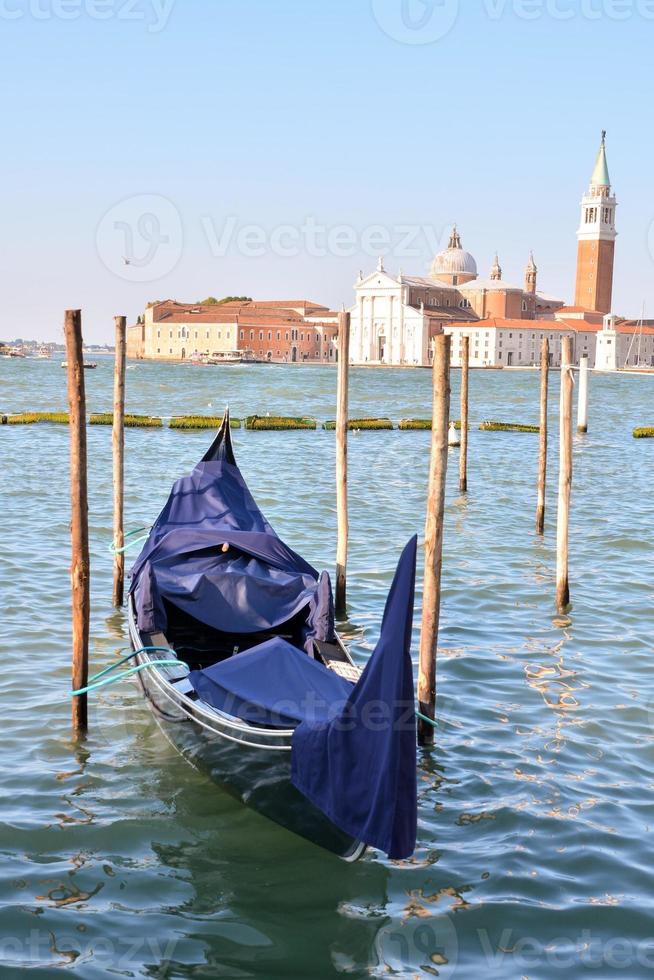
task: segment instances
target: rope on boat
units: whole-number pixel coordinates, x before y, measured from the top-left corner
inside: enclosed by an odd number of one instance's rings
[[[109,546],[109,551],[113,554],[121,554],[142,541],[147,540],[151,527],[142,527],[129,532],[123,536],[125,540],[130,539],[144,531],[149,533],[130,541],[121,548],[117,548],[113,540]]]
[[[163,660],[149,661],[122,671],[110,677],[104,676],[142,652],[154,652],[175,653],[170,647],[145,646],[129,653],[101,671],[93,675],[86,686],[71,692],[71,697],[75,697],[114,683],[122,679],[139,673],[145,669],[154,667],[171,666],[182,666],[190,669],[186,663],[177,658],[173,660]]]

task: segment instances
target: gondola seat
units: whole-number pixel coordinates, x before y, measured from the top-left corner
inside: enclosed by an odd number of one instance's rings
[[[354,685],[279,637],[275,637],[233,657],[203,669],[191,671],[188,678],[198,696],[215,708],[253,724],[285,728],[293,728],[303,721],[329,720],[341,711]]]

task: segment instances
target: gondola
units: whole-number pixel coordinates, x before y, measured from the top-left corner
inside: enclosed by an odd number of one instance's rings
[[[358,670],[335,630],[331,584],[327,572],[320,574],[281,540],[256,505],[235,461],[227,411],[215,441],[191,474],[177,481],[133,568],[128,600],[129,633],[140,685],[163,732],[179,751],[241,802],[284,827],[350,862],[359,858],[370,845],[399,860],[413,854],[416,833],[416,717],[410,648],[415,576],[416,538],[404,548],[386,605],[379,642],[363,671]]]

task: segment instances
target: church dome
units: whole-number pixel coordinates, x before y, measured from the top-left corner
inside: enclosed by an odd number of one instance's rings
[[[476,278],[478,274],[476,262],[473,256],[462,248],[460,236],[455,226],[451,235],[448,248],[437,254],[433,261],[431,269],[431,277],[445,281],[455,285],[466,282]]]

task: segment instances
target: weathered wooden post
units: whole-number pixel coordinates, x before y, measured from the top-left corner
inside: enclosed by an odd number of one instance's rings
[[[461,367],[461,408],[460,412],[461,424],[461,443],[459,465],[459,491],[463,493],[467,492],[467,466],[468,444],[468,417],[469,395],[469,357],[470,337],[465,334],[462,338]]]
[[[588,429],[588,393],[589,371],[589,362],[588,355],[584,355],[580,356],[579,373],[578,396],[578,408],[577,429],[578,433],[587,433]]]
[[[113,470],[113,540],[114,548],[113,605],[118,607],[123,605],[125,559],[123,551],[124,541],[123,513],[124,503],[124,423],[125,389],[126,339],[126,316],[116,316],[115,321],[115,359],[112,440]]]
[[[442,558],[450,401],[450,337],[444,333],[435,336],[433,367],[433,406],[431,451],[425,539],[425,562],[418,687],[418,699],[421,713],[429,719],[435,720],[436,678],[436,662],[440,607]],[[419,718],[418,725],[418,738],[421,745],[432,745],[434,738],[434,726]]]
[[[573,390],[572,339],[565,336],[562,340],[561,362],[560,429],[560,457],[557,526],[557,552],[556,601],[559,612],[566,612],[570,602],[568,564],[569,538],[569,521],[572,478],[572,412]]]
[[[549,342],[546,337],[541,344],[541,374],[540,397],[540,426],[539,465],[537,499],[536,528],[538,534],[544,534],[546,483],[548,444],[548,394],[549,372]]]
[[[88,524],[87,454],[86,435],[86,412],[81,310],[67,310],[65,316],[65,331],[70,433],[71,546],[72,550],[71,573],[72,603],[72,689],[76,690],[86,686],[88,681],[88,658],[90,603],[90,572]],[[87,695],[74,696],[72,703],[72,720],[74,733],[82,734],[87,730]]]
[[[336,431],[337,536],[335,609],[338,614],[344,614],[346,610],[346,589],[348,540],[349,530],[347,488],[347,443],[349,364],[350,314],[344,311],[338,314],[338,365],[337,388]]]

